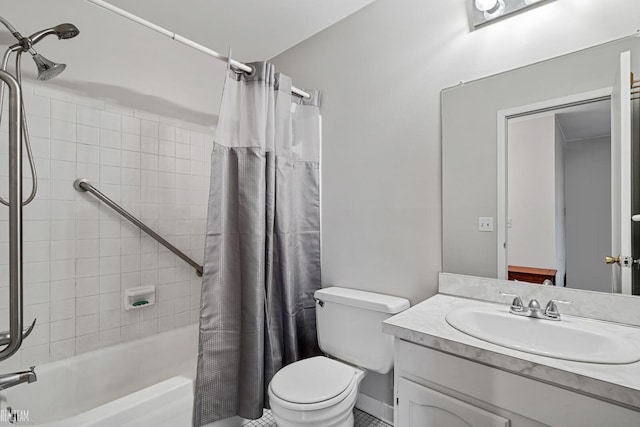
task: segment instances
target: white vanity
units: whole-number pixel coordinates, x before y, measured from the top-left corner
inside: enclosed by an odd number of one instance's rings
[[[640,362],[620,364],[581,362],[549,357],[517,350],[476,338],[453,327],[445,320],[448,314],[454,312],[494,312],[509,316],[510,299],[497,303],[502,297],[494,297],[500,291],[507,292],[515,288],[522,293],[525,303],[535,296],[544,304],[550,291],[554,298],[572,296],[577,301],[566,313],[603,318],[602,312],[616,309],[615,296],[611,295],[613,303],[602,302],[602,293],[592,300],[589,292],[561,289],[548,289],[492,279],[478,279],[454,275],[442,274],[440,291],[454,295],[439,294],[384,322],[382,330],[395,336],[395,427],[519,426],[560,426],[565,427],[640,426]],[[548,322],[548,327],[576,324],[584,324],[608,337],[623,337],[621,347],[609,350],[596,343],[593,350],[584,347],[577,354],[590,353],[613,356],[612,361],[625,361],[623,352],[638,352],[626,360],[640,359],[640,328],[563,315],[561,322],[527,318],[531,322]],[[545,337],[537,336],[529,340],[533,349],[545,343]],[[572,345],[551,346],[552,351],[560,347],[562,351],[572,351]],[[481,292],[486,292],[491,302],[469,298],[484,299]],[[629,297],[617,302],[624,305]],[[613,341],[603,346],[618,345]],[[486,287],[488,281],[496,282]]]
[[[441,96],[442,138],[442,271],[439,280],[439,294],[384,322],[383,330],[395,336],[395,423],[396,427],[519,426],[601,427],[640,426],[640,286],[639,259],[640,227],[631,223],[640,203],[639,192],[630,190],[640,166],[637,145],[640,113],[629,71],[640,71],[640,49],[636,35],[445,89]],[[551,271],[552,287],[504,281],[516,267],[520,270]],[[585,132],[597,122],[605,126],[592,135],[570,135],[572,131]],[[572,304],[546,305],[551,299],[572,300]],[[503,296],[499,293],[518,294],[522,302]],[[598,166],[581,162],[598,158]],[[585,119],[567,123],[567,117]],[[561,321],[550,319],[559,311]],[[529,318],[534,313],[545,319]]]

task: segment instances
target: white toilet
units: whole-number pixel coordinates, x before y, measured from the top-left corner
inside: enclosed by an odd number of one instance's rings
[[[393,337],[382,333],[382,321],[408,308],[411,303],[403,298],[344,288],[331,287],[315,291],[318,340],[321,350],[339,360],[321,356],[302,360],[286,366],[276,373],[269,385],[268,392],[272,413],[279,427],[315,426],[320,427],[353,427],[353,412],[360,383],[368,370],[384,374],[389,372],[393,366]]]

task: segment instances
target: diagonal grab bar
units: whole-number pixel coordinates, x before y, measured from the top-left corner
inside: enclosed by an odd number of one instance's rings
[[[76,190],[90,193],[128,220],[168,249],[193,267],[196,271],[198,276],[202,276],[203,272],[203,267],[196,262],[151,229],[117,204],[89,183],[86,179],[80,178],[75,181],[73,185]]]

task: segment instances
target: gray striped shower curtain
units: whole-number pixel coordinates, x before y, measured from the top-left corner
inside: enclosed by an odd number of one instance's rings
[[[291,94],[291,79],[275,72],[273,64],[260,62],[251,64],[255,72],[247,74],[228,69],[223,94],[221,110],[213,146],[201,303],[199,349],[194,401],[193,425],[198,426],[237,415],[251,419],[260,418],[263,408],[268,406],[266,389],[274,373],[284,365],[320,353],[316,340],[314,291],[320,287],[320,197],[319,186],[320,128],[319,91],[309,91],[311,99],[303,99]]]

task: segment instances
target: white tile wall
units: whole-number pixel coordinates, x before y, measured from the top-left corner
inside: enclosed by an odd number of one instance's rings
[[[151,113],[108,104],[101,100],[84,98],[45,87],[24,84],[25,104],[32,144],[37,165],[39,191],[35,201],[24,208],[25,323],[38,318],[37,327],[17,355],[0,364],[0,370],[29,366],[68,357],[123,341],[141,338],[197,321],[200,298],[200,281],[192,268],[91,196],[74,190],[71,184],[82,176],[198,262],[202,262],[212,130]],[[0,330],[8,329],[8,219],[7,207],[0,207]],[[144,285],[156,285],[157,305],[126,312],[122,306],[123,290]],[[7,180],[7,122],[4,115],[0,130],[0,195],[6,196]],[[25,181],[29,192],[31,183],[29,172],[25,167]]]

